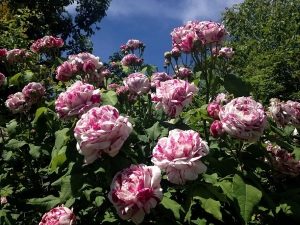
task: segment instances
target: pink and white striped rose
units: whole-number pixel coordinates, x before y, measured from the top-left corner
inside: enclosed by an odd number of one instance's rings
[[[72,210],[66,207],[62,206],[58,206],[58,207],[53,208],[48,212],[44,214],[39,224],[40,225],[75,225],[76,223],[76,217]]]
[[[31,82],[25,86],[22,90],[22,92],[27,99],[32,103],[36,103],[37,102],[45,95],[46,91],[44,87],[41,83],[35,82]]]
[[[156,103],[156,108],[158,109],[162,107],[166,114],[167,114],[172,117],[176,117],[182,112],[183,108],[192,102],[192,99],[194,95],[198,92],[198,88],[192,83],[190,83],[186,81],[178,79],[171,79],[173,80],[169,80],[162,82],[159,83],[159,86],[156,87],[156,93],[152,95],[152,102]]]
[[[127,220],[131,219],[132,222],[136,224],[141,224],[144,219],[145,214],[149,214],[151,208],[154,208],[157,204],[161,200],[163,196],[162,191],[160,184],[161,180],[161,173],[160,169],[156,166],[148,166],[141,164],[139,165],[133,165],[119,172],[114,176],[108,196],[110,200],[116,209],[118,214],[123,220]]]
[[[57,37],[51,36],[45,36],[42,38],[38,39],[31,45],[30,50],[36,53],[38,53],[44,51],[48,49],[55,48],[59,48],[63,46],[64,44],[64,43],[63,39]]]
[[[60,118],[68,118],[76,116],[77,117],[81,115],[86,112],[93,107],[98,107],[100,104],[101,98],[99,89],[95,89],[93,85],[87,84],[80,81],[76,81],[72,86],[68,87],[66,91],[61,93],[58,97],[55,102],[55,108],[57,113]]]
[[[300,128],[300,102],[299,102],[288,100],[283,106],[284,110],[289,117],[289,120],[292,125],[298,128]]]
[[[166,73],[164,72],[155,72],[157,73],[153,73],[151,77],[151,87],[154,88],[157,86],[159,86],[159,83],[165,81],[170,80],[173,78]]]
[[[122,58],[121,63],[124,66],[138,66],[142,65],[143,61],[143,59],[138,57],[134,54],[128,54],[126,55]]]
[[[170,131],[168,137],[160,138],[156,146],[154,147],[151,161],[162,170],[166,172],[168,180],[172,183],[177,184],[183,184],[189,180],[193,180],[197,179],[198,175],[205,172],[207,168],[201,161],[200,159],[204,156],[208,154],[209,150],[207,143],[201,139],[199,134],[192,130],[183,131],[183,130],[176,129]]]
[[[222,126],[225,132],[234,137],[240,139],[251,142],[258,140],[262,134],[267,125],[267,117],[264,110],[263,106],[259,103],[254,100],[250,97],[239,97],[232,100],[221,108],[219,115]]]
[[[8,96],[8,97],[5,103],[6,107],[13,113],[20,113],[25,112],[29,109],[31,105],[30,102],[27,101],[25,96],[22,92],[18,92],[16,93]]]
[[[77,141],[77,149],[80,154],[84,155],[85,163],[89,164],[93,162],[98,158],[100,158],[103,153],[105,153],[112,157],[117,155],[123,144],[126,140],[130,134],[132,130],[132,125],[129,121],[128,118],[120,115],[117,109],[109,105],[98,107],[91,108],[87,113],[82,115],[80,120],[77,123],[74,130],[74,135]]]
[[[150,82],[147,76],[141,73],[137,73],[139,72],[131,74],[124,80],[124,85],[128,87],[129,91],[135,94],[141,95],[147,93],[150,89]]]

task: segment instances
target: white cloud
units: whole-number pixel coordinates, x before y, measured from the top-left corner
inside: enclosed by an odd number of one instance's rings
[[[65,9],[68,13],[72,15],[76,14],[76,8],[78,4],[76,0],[75,2],[65,7]]]
[[[185,22],[192,19],[208,19],[215,20],[220,18],[220,14],[226,7],[230,7],[234,4],[243,2],[243,0],[183,0],[179,1],[163,0],[165,1],[157,0],[112,0],[112,1],[107,13],[109,19],[124,19],[124,17],[146,16],[149,17],[159,17],[162,19],[176,19]]]

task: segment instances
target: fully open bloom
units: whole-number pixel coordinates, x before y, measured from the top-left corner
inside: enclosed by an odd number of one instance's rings
[[[289,117],[289,120],[292,125],[298,128],[299,126],[300,128],[300,102],[299,102],[288,100],[284,105],[283,107],[285,111]]]
[[[77,81],[64,92],[60,93],[58,97],[55,102],[55,108],[57,113],[60,118],[69,118],[73,116],[79,116],[86,112],[93,107],[96,107],[100,105],[101,98],[100,96],[100,92],[99,90],[95,90],[94,86],[89,84],[86,84],[80,81]]]
[[[84,155],[86,164],[90,164],[100,157],[103,152],[113,157],[118,154],[119,151],[125,141],[128,137],[132,130],[132,126],[127,117],[120,116],[118,110],[112,106],[106,105],[107,106],[96,107],[92,108],[86,113],[82,115],[80,120],[77,123],[74,130],[74,135],[77,141],[77,149],[80,154]]]
[[[140,40],[133,39],[129,39],[126,44],[127,47],[131,50],[133,50],[144,47],[143,41],[142,43]]]
[[[26,111],[31,107],[30,102],[27,102],[25,96],[22,92],[18,92],[16,93],[8,96],[8,97],[5,103],[6,107],[13,113],[21,113]]]
[[[64,43],[63,39],[57,37],[49,36],[45,36],[42,38],[38,39],[32,44],[30,48],[32,52],[38,53],[48,49],[55,48],[59,48],[63,46],[64,44]]]
[[[152,95],[152,101],[158,104],[156,104],[156,108],[160,108],[162,107],[165,112],[166,113],[170,116],[172,117],[176,117],[180,114],[184,107],[191,103],[192,101],[192,97],[196,94],[198,90],[197,88],[193,83],[191,84],[186,81],[178,79],[171,79],[173,80],[169,80],[162,82],[159,83],[159,86],[156,87],[156,93]]]
[[[178,69],[177,76],[181,79],[183,79],[191,77],[193,74],[192,70],[186,67],[181,67]]]
[[[184,184],[188,180],[194,180],[198,178],[198,174],[205,172],[207,168],[200,160],[203,156],[208,155],[209,149],[206,142],[201,139],[198,133],[192,130],[183,131],[183,130],[176,129],[170,131],[168,137],[160,138],[156,146],[154,147],[152,157],[152,162],[161,169],[167,173],[167,177],[170,182],[177,184]]]
[[[283,126],[287,125],[288,124],[290,120],[290,116],[287,113],[284,108],[284,102],[282,102],[278,99],[277,98],[273,98],[271,99],[270,100],[270,105],[268,108],[268,114],[278,125]]]
[[[27,50],[21,49],[13,49],[6,52],[6,58],[8,62],[9,63],[11,64],[17,62],[24,61],[24,60],[28,55],[26,51]]]
[[[35,103],[44,96],[46,91],[44,87],[41,83],[33,82],[31,82],[25,86],[22,90],[22,92],[27,99],[32,103]]]
[[[124,85],[128,87],[129,91],[136,94],[141,95],[148,92],[150,89],[150,82],[147,76],[141,73],[132,73],[134,74],[130,74],[124,81]]]
[[[143,220],[146,213],[150,213],[150,209],[155,207],[162,198],[162,190],[160,185],[161,177],[161,173],[160,169],[156,166],[148,166],[141,164],[139,165],[133,165],[117,173],[114,177],[111,185],[111,189],[108,195],[109,199],[117,210],[118,215],[125,220],[131,219],[135,224],[140,224]]]
[[[259,139],[263,132],[267,124],[267,118],[262,105],[254,100],[250,97],[239,97],[232,100],[221,108],[219,115],[224,131],[230,135],[230,136],[251,142]]]
[[[76,221],[76,217],[72,210],[71,210],[68,208],[63,206],[60,206],[53,208],[48,212],[43,215],[42,219],[39,224],[40,225],[75,225]]]

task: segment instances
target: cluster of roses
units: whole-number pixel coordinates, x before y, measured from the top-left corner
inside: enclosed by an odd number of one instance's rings
[[[270,117],[279,125],[283,127],[289,124],[294,126],[296,127],[300,127],[300,102],[291,101],[291,100],[285,102],[280,100],[276,98],[274,98],[270,100],[269,113]]]
[[[8,50],[4,48],[3,48],[1,49],[0,50],[0,60],[3,60],[9,63],[10,64],[16,63],[18,62],[22,62],[27,58],[31,56],[31,53],[28,51],[24,49],[16,49]]]
[[[64,44],[64,43],[63,39],[57,37],[49,36],[45,36],[42,38],[38,39],[31,45],[30,50],[35,53],[40,53],[46,51],[50,49],[54,49],[61,48]]]
[[[102,82],[104,77],[110,74],[108,70],[103,67],[103,63],[100,61],[99,57],[94,56],[93,54],[87,53],[80,53],[78,54],[69,56],[67,61],[66,61],[62,64],[56,69],[56,79],[62,81],[67,81],[69,80],[76,75],[80,75],[84,74],[85,76],[85,80],[89,82],[100,83]]]
[[[129,39],[126,44],[122,45],[121,45],[120,49],[123,54],[125,54],[126,55],[122,58],[121,63],[124,66],[130,66],[134,67],[137,66],[141,66],[143,62],[143,60],[141,57],[143,53],[145,46],[140,40],[133,39]],[[137,50],[139,53],[139,58],[135,53]]]
[[[6,107],[13,113],[23,113],[29,110],[31,106],[39,101],[45,94],[45,90],[44,86],[40,83],[34,82],[32,82],[28,84],[22,89],[22,92],[16,92],[15,94],[9,95],[5,103]]]

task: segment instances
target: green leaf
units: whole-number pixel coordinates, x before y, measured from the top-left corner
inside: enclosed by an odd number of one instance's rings
[[[19,149],[28,143],[24,141],[20,141],[15,139],[12,139],[4,146],[11,149]]]
[[[34,198],[27,200],[27,204],[40,206],[41,207],[46,208],[44,209],[49,210],[62,202],[60,200],[59,198],[52,195],[41,198]]]
[[[249,222],[252,215],[253,209],[260,201],[262,196],[262,192],[256,188],[250,185],[244,183],[242,179],[239,175],[235,175],[233,178],[233,182],[232,186],[233,190],[233,195],[234,197],[237,201],[239,206],[240,212],[240,214],[246,224]]]
[[[34,76],[33,72],[30,70],[26,70],[16,74],[9,79],[9,84],[18,86],[19,85],[25,83],[27,83],[33,80]]]
[[[118,100],[116,92],[115,92],[111,90],[110,90],[106,92],[103,92],[101,95],[102,106],[103,105],[111,105],[113,106],[117,104],[118,102]]]
[[[165,136],[168,134],[168,129],[165,128],[160,125],[159,122],[156,122],[153,126],[147,129],[145,129],[145,131],[150,141],[151,140],[157,140],[158,137]]]
[[[245,96],[249,96],[250,94],[250,89],[247,83],[245,82],[239,77],[232,74],[226,74],[224,78],[224,86],[226,90],[230,93],[234,94],[235,97]]]
[[[17,119],[14,119],[10,121],[6,124],[7,131],[9,135],[10,136],[11,136],[16,133],[16,131],[18,124],[16,120]]]
[[[94,199],[96,200],[94,201],[96,206],[99,207],[102,205],[105,199],[106,198],[102,196],[98,196]]]
[[[167,209],[171,210],[175,218],[178,220],[180,219],[180,211],[182,211],[183,210],[180,204],[179,204],[175,201],[165,196],[164,196],[161,202],[162,205]]]
[[[41,107],[36,110],[34,120],[32,122],[33,124],[37,123],[37,122],[41,116],[47,113],[48,109],[47,107]]]
[[[32,144],[29,144],[29,147],[30,151],[29,149],[29,154],[35,158],[39,158],[40,156],[41,150],[41,146],[36,146]]]
[[[1,187],[0,192],[0,196],[4,197],[9,196],[13,194],[13,187],[12,187],[8,185],[4,187]]]
[[[102,223],[107,222],[112,223],[116,221],[117,221],[117,220],[114,215],[113,213],[106,211],[104,217],[104,221],[103,219]]]
[[[221,205],[220,202],[215,200],[211,198],[206,199],[201,197],[195,197],[195,199],[199,199],[201,202],[201,207],[208,213],[212,215],[217,219],[221,221],[222,221],[222,214],[220,210]]]

